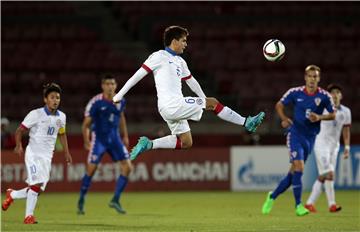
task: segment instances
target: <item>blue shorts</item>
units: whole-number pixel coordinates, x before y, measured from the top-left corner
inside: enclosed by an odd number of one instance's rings
[[[107,143],[100,141],[95,137],[95,138],[91,143],[91,148],[88,157],[88,163],[97,164],[99,164],[102,158],[106,151],[109,154],[114,162],[129,159],[129,154],[125,145],[123,145],[120,139],[121,138],[116,138],[111,141],[111,142]]]
[[[290,160],[291,164],[294,160],[303,160],[304,162],[307,160],[308,156],[312,151],[314,144],[316,136],[305,136],[300,134],[296,131],[292,130],[289,131],[287,135],[287,145],[289,149],[290,155]]]

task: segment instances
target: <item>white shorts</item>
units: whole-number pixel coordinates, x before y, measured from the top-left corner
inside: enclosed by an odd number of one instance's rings
[[[316,161],[317,166],[319,174],[319,175],[323,175],[331,171],[335,172],[338,154],[339,150],[339,146],[331,146],[317,143],[316,142],[314,146],[314,150]]]
[[[187,120],[199,121],[201,119],[203,111],[206,107],[206,102],[205,98],[195,97],[184,97],[180,103],[178,107],[165,107],[160,110],[160,114],[167,123],[170,130],[173,135],[181,134],[190,131],[190,128]]]
[[[28,147],[26,148],[25,157],[25,164],[27,172],[27,177],[26,182],[29,186],[42,183],[41,190],[44,191],[48,181],[49,181],[50,177],[51,165],[51,158],[50,160],[47,156],[43,156],[40,154],[36,154]]]

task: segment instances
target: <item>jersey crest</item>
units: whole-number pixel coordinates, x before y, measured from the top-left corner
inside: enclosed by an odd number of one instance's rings
[[[321,98],[318,97],[314,99],[316,106],[319,106],[321,102]]]

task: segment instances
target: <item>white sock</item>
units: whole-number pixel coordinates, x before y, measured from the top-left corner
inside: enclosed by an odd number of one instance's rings
[[[336,204],[335,199],[334,182],[333,180],[326,180],[324,186],[325,186],[325,190],[328,202],[328,206],[330,207],[331,205]]]
[[[176,148],[177,141],[178,139],[176,135],[170,135],[156,139],[153,140],[153,145],[152,149],[171,148],[173,149]]]
[[[27,197],[27,195],[28,187],[24,188],[20,190],[13,190],[10,195],[12,195],[10,196],[14,199],[22,199]]]
[[[308,199],[306,204],[315,204],[316,201],[320,195],[322,191],[322,183],[317,179],[314,183],[312,189],[312,191]]]
[[[31,189],[29,189],[27,195],[26,208],[26,212],[25,217],[30,216],[28,215],[33,215],[36,204],[37,203],[38,193],[34,191]]]
[[[226,121],[239,125],[244,125],[246,118],[240,115],[231,109],[225,106],[217,115],[217,116]]]

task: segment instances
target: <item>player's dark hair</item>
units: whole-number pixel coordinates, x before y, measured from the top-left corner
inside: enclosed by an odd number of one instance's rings
[[[189,34],[188,30],[185,28],[178,26],[170,26],[166,28],[164,32],[163,37],[164,46],[166,46],[166,47],[170,45],[173,39],[179,40],[181,37],[188,36]]]
[[[315,65],[308,65],[305,69],[305,73],[307,73],[309,71],[318,71],[320,75],[321,71],[320,67],[319,67]]]
[[[60,94],[61,94],[62,91],[60,86],[58,84],[54,83],[48,83],[43,86],[43,94],[45,98],[52,92],[56,92]]]
[[[103,74],[101,78],[102,83],[107,80],[111,80],[116,78],[111,74],[107,73],[105,74]]]
[[[336,89],[340,91],[342,91],[342,87],[340,85],[333,83],[329,84],[327,87],[327,91],[330,92],[334,89]]]

